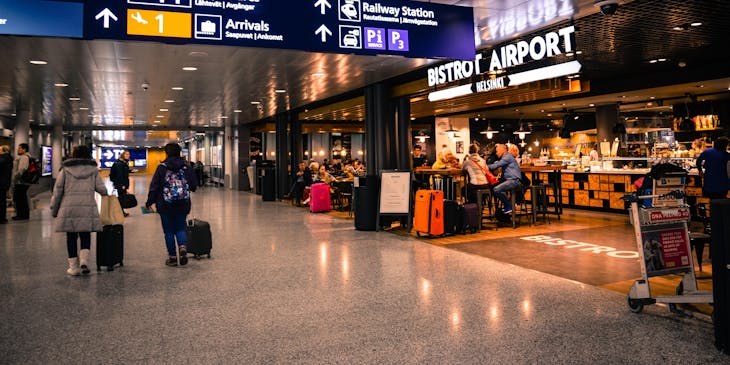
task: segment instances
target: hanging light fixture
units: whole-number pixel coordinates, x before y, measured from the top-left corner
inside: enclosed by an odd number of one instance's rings
[[[448,129],[445,131],[444,131],[450,139],[453,139],[456,135],[457,132],[459,132],[459,130],[454,129],[452,124],[450,122],[449,124],[449,129]]]
[[[481,133],[479,134],[485,134],[487,138],[488,139],[492,139],[495,133],[496,134],[500,132],[497,130],[493,130],[491,127],[491,121],[490,123],[489,121],[487,130],[479,132]]]
[[[513,132],[513,134],[516,134],[522,140],[524,140],[526,135],[532,133],[528,130],[526,130],[524,129],[522,124],[520,124],[520,129],[517,131]]]
[[[426,139],[428,139],[431,137],[422,131],[419,131],[417,136],[415,138],[421,143],[425,143]]]

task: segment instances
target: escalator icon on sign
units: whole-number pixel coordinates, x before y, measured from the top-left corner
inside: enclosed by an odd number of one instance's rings
[[[343,21],[360,22],[361,20],[361,7],[360,0],[339,0],[339,20]]]
[[[195,32],[194,37],[197,39],[201,39],[222,40],[222,16],[218,15],[200,14],[195,14]]]

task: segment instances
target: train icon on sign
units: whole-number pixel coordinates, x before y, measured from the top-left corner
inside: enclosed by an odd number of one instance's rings
[[[361,20],[361,7],[360,0],[339,0],[339,20],[343,21],[360,22]]]

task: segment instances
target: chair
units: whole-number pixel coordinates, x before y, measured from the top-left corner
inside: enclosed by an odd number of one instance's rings
[[[335,182],[336,198],[336,205],[338,206],[338,210],[344,211],[345,206],[349,206],[350,208],[348,215],[352,215],[352,206],[353,184],[350,182],[345,182]]]

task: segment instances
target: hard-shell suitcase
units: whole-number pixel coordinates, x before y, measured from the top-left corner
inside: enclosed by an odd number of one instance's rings
[[[101,271],[102,266],[106,267],[108,271],[113,271],[115,265],[123,266],[124,246],[124,229],[123,225],[105,225],[102,232],[97,232],[96,237],[96,257],[97,271]]]
[[[440,190],[444,192],[444,198],[447,200],[456,200],[456,183],[453,176],[449,175],[441,176],[436,174],[433,178],[433,190]]]
[[[419,190],[416,192],[414,218],[413,228],[419,236],[423,233],[433,236],[443,235],[444,231],[444,221],[443,212],[444,206],[443,191],[435,190]]]
[[[444,234],[455,234],[461,232],[461,214],[460,205],[454,200],[445,200],[443,204],[444,204]]]
[[[212,241],[212,235],[209,223],[198,219],[192,219],[187,221],[186,229],[187,239],[187,252],[193,255],[197,259],[206,254],[211,259]]]
[[[462,214],[462,220],[461,233],[466,233],[466,231],[473,233],[480,230],[479,211],[478,204],[474,203],[467,203],[462,206],[461,212]]]
[[[331,210],[330,192],[330,188],[328,184],[324,183],[316,183],[311,185],[310,200],[310,212],[316,213],[319,212],[326,212]]]

